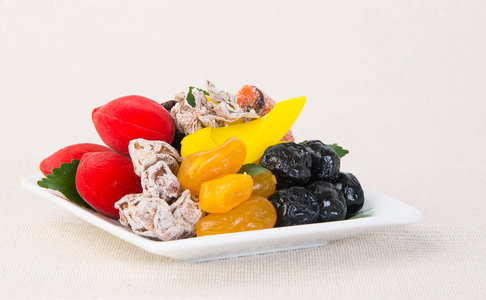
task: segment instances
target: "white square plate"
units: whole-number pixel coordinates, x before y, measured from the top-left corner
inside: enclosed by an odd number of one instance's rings
[[[85,221],[109,233],[149,252],[176,260],[196,262],[257,254],[313,247],[325,245],[330,241],[349,237],[360,234],[383,229],[389,227],[412,224],[420,220],[421,214],[418,210],[396,199],[365,187],[365,204],[362,210],[373,209],[369,211],[370,216],[348,220],[268,229],[190,238],[165,242],[152,240],[135,234],[121,225],[117,220],[111,219],[77,205],[71,202],[58,193],[38,186],[37,181],[41,179],[41,175],[22,179],[22,186],[38,195],[59,205]]]

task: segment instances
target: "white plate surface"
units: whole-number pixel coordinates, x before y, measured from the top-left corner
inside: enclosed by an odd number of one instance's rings
[[[22,186],[32,192],[59,205],[85,221],[109,233],[149,252],[176,260],[195,262],[249,255],[306,248],[325,245],[330,241],[349,237],[360,234],[383,229],[389,227],[412,224],[420,220],[421,214],[418,210],[398,200],[368,188],[364,188],[366,202],[362,210],[373,209],[366,213],[371,216],[348,220],[268,229],[190,238],[181,240],[163,242],[151,240],[137,235],[125,228],[116,220],[111,219],[81,207],[71,202],[58,193],[38,186],[37,182],[42,176],[32,176],[22,180]]]

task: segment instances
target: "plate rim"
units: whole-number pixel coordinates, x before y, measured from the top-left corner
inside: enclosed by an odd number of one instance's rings
[[[273,239],[281,237],[297,236],[301,234],[330,232],[342,230],[350,230],[361,227],[370,228],[388,226],[387,227],[409,225],[418,222],[422,217],[421,212],[408,204],[370,188],[364,187],[367,200],[370,195],[374,196],[385,197],[394,204],[398,204],[406,210],[401,213],[386,215],[374,215],[362,218],[322,223],[317,223],[295,226],[280,227],[242,232],[213,235],[169,241],[157,241],[136,234],[121,225],[118,220],[106,217],[82,207],[68,200],[58,192],[38,186],[36,182],[44,177],[39,175],[22,178],[21,184],[23,188],[62,207],[79,218],[109,233],[150,253],[170,257],[170,252],[175,252],[182,247],[214,247],[223,243],[230,245],[260,240],[271,234]]]

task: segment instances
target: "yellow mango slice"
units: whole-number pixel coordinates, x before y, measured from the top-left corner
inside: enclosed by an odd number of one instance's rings
[[[238,124],[217,128],[206,127],[191,134],[186,136],[181,142],[181,153],[182,157],[198,152],[211,150],[221,145],[231,137],[238,137],[246,144],[247,152],[246,158],[244,163],[252,163],[258,160],[263,154],[266,148],[279,142],[289,130],[299,115],[306,101],[306,97],[295,98],[278,102],[272,110],[266,115],[261,118],[245,123]]]

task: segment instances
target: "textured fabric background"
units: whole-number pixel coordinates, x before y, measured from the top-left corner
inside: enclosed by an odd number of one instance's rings
[[[0,298],[87,298],[222,298],[287,299],[356,298],[486,298],[486,138],[486,2],[482,1],[284,1],[0,1]],[[381,231],[334,242],[323,247],[194,264],[181,263],[148,253],[86,223],[53,204],[20,188],[23,177],[39,174],[39,161],[64,146],[81,142],[101,143],[90,120],[92,109],[118,97],[136,93],[162,102],[191,85],[203,86],[205,78],[213,81],[219,89],[235,92],[244,84],[255,84],[278,101],[307,94],[307,103],[293,130],[298,140],[320,139],[328,143],[337,142],[351,151],[342,161],[342,170],[355,173],[363,185],[391,195],[421,210],[424,219],[414,225]]]

